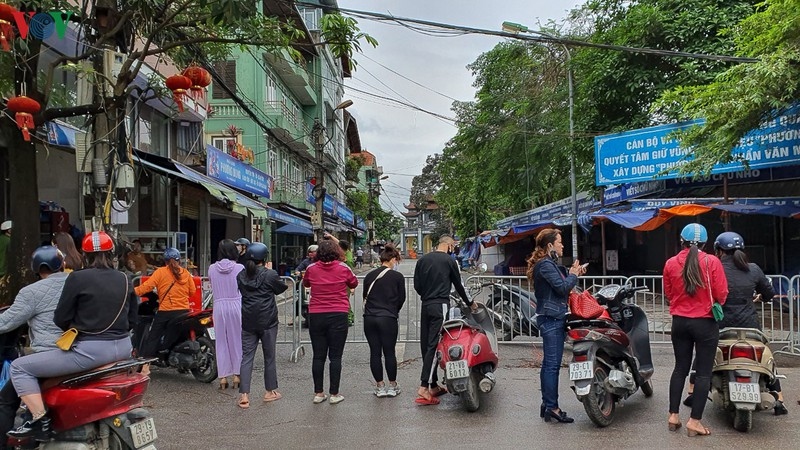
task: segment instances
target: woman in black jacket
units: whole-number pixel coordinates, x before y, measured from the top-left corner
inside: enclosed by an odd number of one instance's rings
[[[381,267],[375,269],[366,275],[364,282],[364,332],[370,348],[370,368],[376,382],[375,395],[379,397],[394,397],[400,393],[400,389],[396,382],[397,370],[397,362],[395,352],[395,347],[398,335],[398,321],[399,313],[405,301],[405,277],[394,269],[401,259],[400,253],[392,246],[387,244],[380,255]],[[389,387],[385,385],[383,378],[382,355],[385,360],[386,375],[389,381]]]
[[[249,396],[254,358],[257,345],[261,341],[265,367],[264,380],[266,391],[263,400],[267,402],[278,400],[283,396],[277,391],[276,348],[278,313],[275,296],[286,291],[288,287],[280,278],[277,272],[271,269],[271,262],[265,264],[269,255],[268,248],[262,243],[256,242],[249,245],[245,254],[245,270],[237,274],[237,284],[242,297],[242,345],[243,355],[240,376],[241,377],[239,407],[249,408]]]

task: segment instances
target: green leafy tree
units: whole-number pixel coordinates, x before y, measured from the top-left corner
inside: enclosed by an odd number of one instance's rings
[[[40,103],[42,109],[35,117],[35,124],[59,118],[80,118],[93,129],[95,154],[112,164],[128,160],[124,123],[132,94],[143,100],[163,95],[164,85],[150,85],[143,89],[133,83],[146,61],[164,57],[180,68],[196,61],[204,65],[230,56],[234,49],[253,46],[265,51],[285,49],[297,55],[296,47],[316,45],[302,31],[287,20],[258,14],[258,2],[250,0],[129,0],[120,3],[115,0],[84,0],[80,1],[41,0],[11,3],[14,7],[40,11],[70,11],[69,20],[89,42],[74,55],[65,55],[46,61],[41,58],[42,42],[30,34],[24,40],[17,33],[12,52],[0,54],[0,86],[8,96],[24,94]],[[6,116],[0,122],[0,138],[4,147],[9,149],[11,215],[15,223],[14,234],[9,251],[9,267],[13,267],[1,289],[0,296],[7,303],[25,283],[34,280],[27,269],[30,255],[39,243],[39,208],[36,184],[37,174],[34,144],[23,140],[14,120]],[[360,48],[357,41],[363,40],[372,45],[376,44],[372,38],[360,32],[352,19],[325,18],[322,24],[322,40],[330,41],[335,57],[349,57]],[[66,70],[86,77],[99,88],[90,104],[75,104],[76,98],[60,94],[58,81]],[[123,54],[122,64],[115,78],[109,79],[103,75],[102,53],[106,48]],[[107,197],[96,189],[98,205]]]
[[[757,58],[757,62],[738,64],[718,74],[706,84],[679,86],[665,93],[656,106],[657,111],[677,120],[706,118],[705,125],[691,128],[680,136],[682,146],[694,148],[694,160],[681,168],[686,172],[707,172],[718,162],[731,162],[733,158],[731,151],[746,133],[757,128],[762,121],[769,120],[788,107],[797,103],[800,98],[800,12],[800,3],[795,0],[769,0],[760,5],[759,10],[731,28],[729,32],[735,39],[738,56]]]

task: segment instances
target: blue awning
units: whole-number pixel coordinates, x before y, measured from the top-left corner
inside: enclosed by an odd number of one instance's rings
[[[648,209],[646,210],[609,211],[605,212],[592,213],[590,216],[594,218],[605,218],[613,222],[626,228],[635,228],[645,223],[657,215],[659,209]]]
[[[275,232],[278,233],[309,236],[313,235],[312,227],[307,227],[299,225],[292,223],[290,223],[278,228]]]

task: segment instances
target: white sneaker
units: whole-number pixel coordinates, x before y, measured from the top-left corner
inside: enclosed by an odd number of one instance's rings
[[[313,398],[313,403],[315,404],[319,404],[324,402],[327,398],[327,396],[323,394],[321,395],[315,395]]]
[[[378,398],[383,398],[389,396],[386,386],[379,386],[381,387],[376,386],[374,393]]]
[[[389,397],[396,397],[401,391],[399,385],[393,385],[389,384],[386,389],[386,395]]]
[[[336,395],[331,395],[329,399],[329,403],[332,404],[337,404],[341,402],[345,399],[342,395],[338,394]]]

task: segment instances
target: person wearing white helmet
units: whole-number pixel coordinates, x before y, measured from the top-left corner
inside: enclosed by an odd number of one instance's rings
[[[7,254],[10,243],[11,230],[13,225],[11,220],[8,220],[1,223],[0,226],[0,276],[4,276],[7,271]]]
[[[695,397],[705,399],[709,392],[712,366],[717,349],[719,326],[712,313],[712,302],[724,304],[728,295],[728,285],[722,264],[717,257],[701,250],[708,239],[707,229],[698,223],[691,223],[682,230],[680,235],[682,250],[666,262],[663,272],[664,294],[668,301],[672,318],[671,338],[675,357],[675,366],[670,379],[668,429],[674,431],[681,427],[679,409],[683,388],[690,371],[693,353],[695,353],[696,374]],[[693,436],[710,434],[710,430],[701,423],[702,416],[706,402],[693,402],[690,418],[686,423],[687,435]]]

